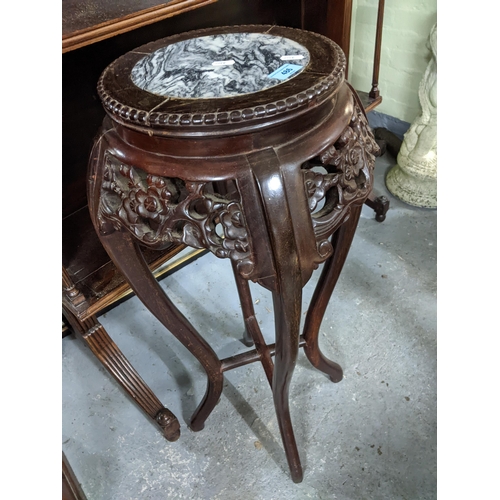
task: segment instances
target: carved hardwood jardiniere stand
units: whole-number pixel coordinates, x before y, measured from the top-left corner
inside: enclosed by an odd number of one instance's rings
[[[357,96],[344,80],[345,58],[339,47],[327,38],[310,32],[274,26],[242,26],[210,29],[181,34],[148,44],[119,58],[104,71],[98,83],[98,92],[108,115],[92,151],[89,174],[89,208],[101,242],[138,297],[161,322],[199,361],[207,373],[207,392],[189,422],[192,430],[200,431],[221,396],[224,371],[260,360],[271,386],[281,435],[293,480],[300,483],[303,475],[290,417],[288,393],[300,346],[314,366],[338,383],[342,378],[342,367],[324,356],[317,341],[321,320],[348,253],[363,203],[371,191],[376,144]],[[241,302],[246,330],[245,342],[254,344],[253,350],[221,360],[192,324],[180,313],[151,274],[141,255],[141,246],[160,248],[173,242],[210,250],[217,256],[231,260]],[[275,343],[267,346],[256,320],[248,283],[249,279],[272,291],[275,317]],[[304,331],[300,334],[302,289],[321,262],[324,267],[306,317]]]

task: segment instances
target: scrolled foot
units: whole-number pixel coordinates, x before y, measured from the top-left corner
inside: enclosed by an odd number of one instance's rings
[[[198,432],[204,429],[205,425],[203,421],[203,423],[199,423],[198,421],[192,419],[189,425],[189,429],[194,432]]]
[[[340,365],[326,357],[320,350],[318,342],[311,339],[310,343],[304,346],[304,351],[311,364],[317,369],[327,375],[330,380],[335,383],[342,381],[343,377],[343,371]]]
[[[339,367],[335,372],[330,374],[329,377],[332,382],[336,383],[340,382],[343,378],[343,372],[341,368]]]
[[[155,417],[156,422],[159,424],[163,431],[165,437],[168,441],[173,442],[178,440],[180,436],[180,425],[178,420],[172,412],[166,408],[161,409]]]

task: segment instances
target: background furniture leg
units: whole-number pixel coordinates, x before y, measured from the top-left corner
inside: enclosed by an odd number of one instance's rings
[[[103,326],[98,322],[94,315],[82,322],[68,309],[63,307],[63,313],[74,332],[80,335],[96,357],[100,360],[103,365],[115,379],[136,402],[146,414],[152,418],[161,428],[168,441],[176,441],[180,436],[180,426],[178,420],[172,412],[163,406],[157,397],[140,376],[110,337]]]
[[[62,456],[62,500],[87,500],[80,483],[76,477],[72,468],[67,458],[63,451]]]
[[[365,204],[374,210],[376,214],[376,219],[378,222],[382,222],[385,220],[387,211],[389,210],[389,200],[384,196],[380,196],[376,197],[371,193],[367,199],[366,198]]]

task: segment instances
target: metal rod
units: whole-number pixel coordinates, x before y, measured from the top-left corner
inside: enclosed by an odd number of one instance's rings
[[[379,0],[378,9],[376,32],[376,37],[374,59],[373,73],[372,84],[372,88],[369,94],[369,98],[378,98],[380,94],[378,87],[379,71],[380,66],[381,44],[382,38],[383,24],[384,10],[385,0]]]

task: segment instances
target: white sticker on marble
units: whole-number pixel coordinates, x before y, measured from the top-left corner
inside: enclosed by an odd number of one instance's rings
[[[293,60],[300,60],[304,58],[304,56],[302,55],[284,55],[279,58],[284,61]]]

